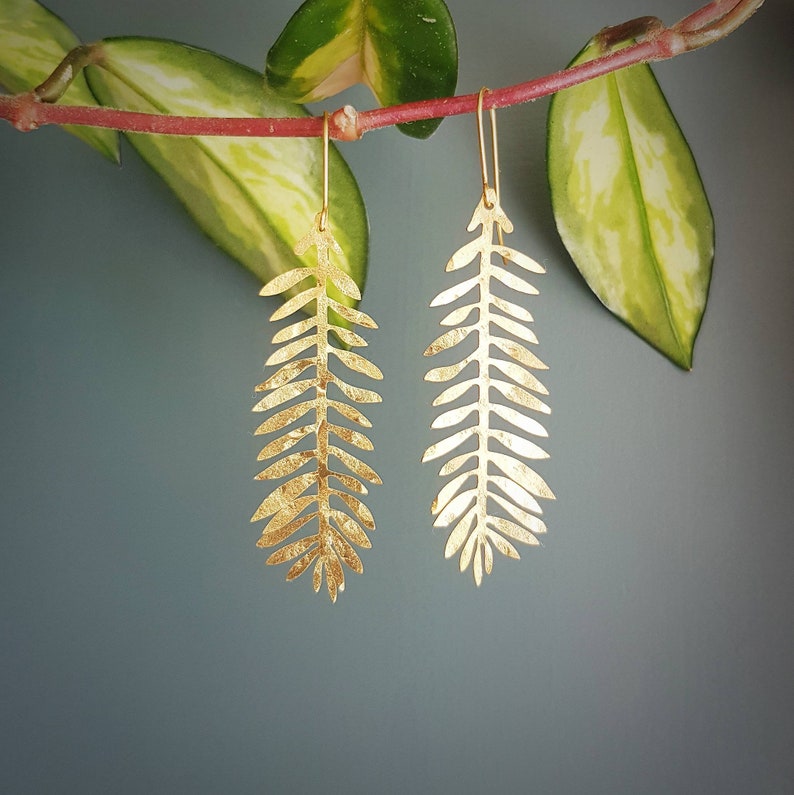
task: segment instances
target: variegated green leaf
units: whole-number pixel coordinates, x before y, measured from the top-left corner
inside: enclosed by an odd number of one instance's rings
[[[149,135],[129,135],[131,142],[148,163],[163,177],[209,237],[264,281],[302,265],[313,265],[313,253],[298,257],[292,249],[310,227],[322,204],[322,142],[316,139],[195,137],[190,138]],[[307,111],[264,90],[259,73],[210,52],[169,41],[140,38],[119,38],[100,41],[100,65],[87,68],[89,85],[103,104],[137,111],[202,116],[305,116]],[[346,254],[334,259],[363,289],[368,247],[368,227],[365,208],[356,181],[338,151],[331,147],[329,227]],[[336,292],[334,297],[348,305],[355,301]]]
[[[367,84],[382,106],[447,96],[454,93],[457,80],[457,41],[452,18],[443,0],[306,0],[292,17],[268,54],[266,64],[266,81],[280,96],[295,102],[312,102],[331,96],[356,83]],[[442,120],[436,119],[400,125],[402,131],[414,137],[426,138],[434,132]]]
[[[0,0],[0,85],[12,92],[20,93],[32,90],[44,81],[71,50],[79,45],[80,41],[60,18],[34,0]],[[88,143],[113,162],[119,161],[119,146],[118,135],[115,131],[79,126],[65,126],[64,129]],[[83,76],[78,73],[59,103],[67,105],[93,106],[98,105]]]
[[[574,262],[598,298],[633,330],[682,368],[691,369],[693,348],[706,304],[714,251],[714,231],[711,211],[693,156],[650,68],[640,64],[559,92],[551,102],[548,124],[548,171],[553,207],[559,233]],[[596,37],[572,63],[583,63],[604,53]]]

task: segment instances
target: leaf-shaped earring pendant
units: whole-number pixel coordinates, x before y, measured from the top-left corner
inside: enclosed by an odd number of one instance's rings
[[[494,189],[488,183],[482,116],[483,88],[479,95],[477,114],[483,193],[468,228],[470,232],[481,226],[481,235],[458,250],[447,263],[446,272],[462,270],[474,263],[477,272],[438,294],[430,306],[445,306],[466,298],[462,305],[452,309],[440,322],[442,326],[453,326],[424,350],[427,357],[454,348],[470,337],[476,340],[476,347],[455,364],[433,368],[424,379],[433,382],[456,381],[436,396],[434,407],[453,403],[474,389],[474,399],[448,409],[435,418],[431,428],[444,429],[465,425],[426,449],[422,461],[438,460],[465,445],[465,450],[448,459],[439,472],[440,477],[456,475],[442,487],[431,507],[436,527],[452,527],[445,548],[446,559],[460,552],[460,571],[471,565],[477,587],[493,567],[493,547],[510,558],[520,558],[513,541],[538,546],[538,535],[546,532],[539,499],[555,499],[550,487],[525,461],[548,458],[548,454],[527,437],[547,437],[546,430],[528,411],[550,414],[549,406],[538,396],[549,394],[532,371],[548,369],[523,343],[537,343],[537,338],[527,325],[533,316],[521,305],[505,297],[514,293],[533,296],[539,292],[524,278],[524,272],[544,274],[544,268],[529,257],[503,244],[503,235],[514,229],[499,203],[498,155],[494,109],[490,109]],[[456,378],[473,363],[476,372],[464,378]],[[495,254],[501,263],[491,261]]]
[[[319,591],[324,576],[332,603],[345,586],[343,563],[359,574],[364,567],[354,546],[368,548],[372,545],[367,533],[375,529],[372,513],[358,497],[369,493],[366,484],[382,483],[373,469],[339,445],[343,442],[366,451],[374,449],[368,437],[349,426],[372,427],[363,413],[344,399],[356,403],[381,402],[379,394],[350,384],[330,370],[332,361],[377,380],[383,377],[378,367],[348,348],[367,344],[357,333],[331,320],[332,316],[370,329],[378,326],[366,313],[335,300],[329,293],[332,287],[355,302],[362,298],[358,287],[351,277],[331,262],[331,253],[342,253],[328,226],[328,115],[324,114],[323,205],[313,227],[294,249],[299,256],[316,247],[316,266],[295,268],[279,275],[262,288],[260,295],[272,296],[311,281],[271,315],[271,321],[278,321],[313,303],[314,315],[292,323],[275,334],[273,344],[284,344],[269,357],[265,365],[282,365],[276,372],[256,387],[256,391],[268,393],[252,410],[273,413],[256,429],[255,434],[274,434],[274,438],[259,452],[258,461],[276,459],[255,477],[259,480],[283,480],[262,502],[250,521],[268,520],[257,546],[273,548],[302,531],[299,538],[280,547],[266,561],[270,565],[294,561],[285,578],[292,581],[313,565],[313,590]],[[328,395],[330,386],[339,391],[341,400]],[[332,469],[331,457],[338,461],[343,472]],[[332,344],[331,333],[348,349]],[[297,378],[308,370],[310,376]],[[348,425],[336,424],[347,419]]]

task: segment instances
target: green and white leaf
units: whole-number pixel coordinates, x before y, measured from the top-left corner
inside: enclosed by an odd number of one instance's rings
[[[714,252],[714,227],[710,207],[693,156],[650,68],[640,64],[565,90],[553,97],[548,117],[548,174],[557,229],[575,264],[599,299],[634,331],[679,366],[691,370],[694,344],[706,305]],[[596,39],[592,39],[571,65],[582,63],[604,54]]]
[[[454,93],[457,80],[458,59],[456,33],[450,13],[443,0],[308,0],[300,6],[268,53],[266,64],[266,81],[280,96],[295,102],[313,102],[333,95],[357,83],[364,83],[371,89],[382,106],[448,96]],[[399,125],[403,132],[416,138],[426,138],[436,130],[441,120],[436,119]]]
[[[21,93],[32,90],[45,80],[71,50],[80,45],[80,41],[60,18],[34,0],[0,0],[0,84],[10,92]],[[118,134],[114,131],[80,126],[65,126],[64,129],[86,142],[112,161],[119,162]],[[93,106],[97,103],[83,76],[78,74],[59,103],[67,105]]]
[[[129,140],[145,160],[166,181],[201,227],[216,243],[265,282],[298,266],[314,266],[312,253],[297,256],[292,247],[314,223],[314,218],[322,206],[322,141],[315,139],[266,138],[188,137],[130,134]],[[86,70],[90,86],[102,104],[136,111],[181,115],[243,117],[308,115],[302,107],[289,103],[263,88],[260,73],[208,51],[170,41],[142,38],[117,38],[100,41],[100,62]],[[329,227],[345,253],[335,261],[363,289],[366,273],[368,246],[368,220],[357,182],[335,146],[330,148],[330,204]],[[344,304],[356,304],[354,300],[330,288],[331,295]]]

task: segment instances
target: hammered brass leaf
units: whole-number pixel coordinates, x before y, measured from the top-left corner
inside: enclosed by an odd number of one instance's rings
[[[530,295],[538,295],[538,290],[523,278],[519,277],[504,269],[496,266],[492,266],[492,273],[491,275],[508,287],[518,292]]]
[[[381,398],[379,394],[373,391],[358,387],[348,384],[335,376],[332,373],[329,378],[329,382],[337,386],[349,399],[359,403],[374,403],[381,402]]]
[[[372,424],[364,414],[354,407],[334,400],[328,400],[328,405],[340,414],[350,420],[364,427],[371,428]]]
[[[533,316],[523,307],[498,296],[492,295],[491,300],[493,306],[499,309],[506,314],[518,320],[522,320],[526,322],[533,322]]]
[[[338,361],[343,368],[378,380],[383,377],[379,369],[360,354],[333,346],[331,335],[349,347],[364,347],[367,343],[361,336],[333,321],[334,317],[369,328],[378,328],[373,319],[360,310],[340,304],[328,296],[329,286],[356,300],[361,297],[357,284],[330,261],[330,253],[342,253],[319,213],[312,230],[295,246],[298,254],[314,246],[317,251],[317,266],[297,269],[280,275],[262,289],[261,295],[275,295],[311,277],[314,285],[294,296],[273,313],[271,320],[283,319],[314,301],[315,316],[295,322],[275,333],[272,344],[281,346],[267,359],[266,366],[281,365],[278,370],[255,388],[268,394],[254,406],[254,411],[279,410],[257,427],[256,434],[278,434],[259,454],[259,460],[275,459],[255,477],[260,480],[292,478],[274,488],[254,513],[251,522],[270,518],[256,546],[275,547],[309,526],[317,530],[276,550],[266,561],[269,566],[294,560],[285,579],[293,580],[314,565],[312,579],[315,592],[319,590],[324,579],[332,603],[345,586],[344,565],[359,574],[364,566],[352,543],[366,549],[372,546],[366,532],[376,528],[371,511],[355,496],[369,493],[363,482],[381,484],[380,478],[371,467],[335,443],[331,437],[360,450],[373,450],[371,440],[358,430],[335,424],[329,418],[330,410],[361,427],[370,428],[372,423],[357,408],[327,395],[328,386],[334,384],[347,399],[357,403],[373,403],[382,400],[377,393],[345,382],[330,370],[330,361]],[[339,461],[348,472],[332,471],[330,457]],[[307,393],[314,397],[285,407],[281,406]],[[290,429],[293,422],[308,416],[314,420]],[[295,359],[307,349],[313,349],[314,356]],[[307,370],[311,377],[294,380]],[[300,444],[305,448],[283,454]],[[297,475],[306,465],[311,468]]]
[[[434,407],[448,403],[457,399],[467,392],[473,386],[478,383],[478,379],[472,378],[459,383],[454,384],[446,389],[436,397],[432,404]],[[476,407],[473,405],[472,410]]]
[[[429,371],[425,376],[425,380],[436,382],[444,382],[454,378],[474,360],[474,356],[472,355],[453,365],[435,368]],[[442,349],[429,349],[425,355],[433,355]]]
[[[302,417],[314,407],[313,401],[306,401],[301,403],[295,404],[273,415],[263,422],[255,431],[255,435],[263,435],[283,428]]]
[[[453,310],[439,322],[443,326],[453,326],[457,325],[467,318],[477,308],[477,304],[471,304],[460,307]]]
[[[273,344],[279,344],[295,338],[305,333],[316,325],[317,321],[316,317],[309,317],[288,326],[275,334],[272,340]]]
[[[289,289],[305,279],[312,275],[311,270],[303,267],[299,267],[287,271],[278,275],[262,287],[259,294],[262,296],[268,296],[277,295]]]
[[[448,410],[437,416],[430,426],[434,429],[443,428],[454,426],[460,422],[471,413],[476,410],[476,406],[472,405],[467,405]]]
[[[544,395],[548,395],[548,391],[533,373],[513,363],[499,359],[492,359],[491,362],[501,373],[513,379],[517,384]]]
[[[509,318],[494,313],[491,317],[491,321],[505,331],[520,339],[534,344],[538,344],[538,339],[532,330],[521,324]]]
[[[435,407],[456,401],[476,386],[476,394],[469,403],[442,411],[431,427],[449,429],[468,423],[428,447],[422,461],[442,458],[474,438],[477,450],[456,455],[440,467],[440,477],[453,476],[440,490],[431,507],[437,527],[451,526],[444,553],[447,558],[460,553],[459,566],[462,572],[471,565],[476,586],[493,569],[494,549],[512,559],[520,556],[512,542],[538,546],[537,535],[546,531],[539,499],[555,499],[545,481],[523,461],[548,458],[548,454],[525,436],[497,425],[502,420],[525,435],[547,437],[546,429],[525,410],[548,414],[551,409],[534,394],[549,394],[531,370],[544,370],[548,367],[522,343],[537,344],[537,337],[526,325],[533,317],[523,306],[492,292],[492,280],[497,280],[503,295],[506,288],[521,296],[537,295],[538,290],[523,277],[507,269],[510,262],[526,273],[544,273],[543,267],[533,259],[499,242],[503,233],[512,232],[512,225],[500,205],[495,190],[487,188],[473,215],[468,231],[481,227],[480,236],[461,247],[450,259],[445,269],[452,273],[476,263],[477,273],[442,291],[430,304],[435,307],[451,305],[477,288],[478,301],[450,309],[440,324],[455,327],[441,334],[424,352],[427,357],[452,349],[471,336],[478,338],[475,351],[456,363],[431,369],[424,378],[432,382],[453,381],[472,362],[478,367],[475,375],[447,386],[433,401]],[[499,396],[523,410],[495,401]],[[475,310],[479,314],[475,323],[469,319]],[[493,351],[506,355],[507,359],[494,357]],[[491,260],[499,256],[499,265]]]
[[[382,379],[383,375],[379,368],[359,354],[349,351],[331,347],[330,351],[344,364],[351,370],[364,374],[371,378],[378,380]]]
[[[299,381],[290,383],[273,391],[254,406],[253,411],[263,412],[268,411],[275,407],[291,400],[311,388],[314,384],[314,379],[304,379]]]
[[[367,314],[356,309],[342,304],[332,299],[328,299],[328,308],[344,319],[352,323],[368,328],[377,328],[375,321]]]
[[[525,433],[542,437],[547,437],[548,433],[542,425],[534,419],[523,414],[509,407],[498,404],[492,404],[492,408],[493,412],[506,421],[524,431]]]

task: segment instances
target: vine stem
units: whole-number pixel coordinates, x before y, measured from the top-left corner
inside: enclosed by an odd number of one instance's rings
[[[483,109],[501,108],[531,101],[632,65],[668,59],[707,45],[726,37],[747,20],[765,0],[714,0],[670,27],[654,17],[643,17],[605,29],[596,37],[605,48],[627,39],[638,39],[637,43],[582,64],[522,83],[489,91],[483,101]],[[0,95],[0,118],[7,120],[20,131],[30,131],[47,124],[93,126],[130,132],[191,136],[287,137],[323,137],[323,117],[285,118],[253,118],[187,117],[151,114],[98,107],[56,105],[52,83],[63,84],[52,76],[36,90],[16,95]],[[348,104],[329,115],[329,136],[336,140],[356,141],[366,132],[407,122],[472,113],[477,109],[478,93],[421,101],[358,112]],[[80,48],[80,59],[67,54],[69,77],[88,63],[101,61],[101,43],[95,58],[85,56],[92,48]],[[58,75],[63,63],[52,75]]]

